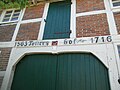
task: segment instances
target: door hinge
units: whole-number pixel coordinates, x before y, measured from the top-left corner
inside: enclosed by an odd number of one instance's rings
[[[44,21],[45,22],[47,22],[45,18]]]
[[[68,34],[66,33],[70,34],[73,32],[71,30],[67,32],[56,32],[53,34]]]

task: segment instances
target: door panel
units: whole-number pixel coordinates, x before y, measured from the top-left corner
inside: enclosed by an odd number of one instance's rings
[[[108,71],[107,69],[100,60],[91,54],[81,53],[67,53],[65,54],[54,55],[50,54],[44,54],[30,55],[26,56],[17,64],[13,81],[12,85],[11,90],[110,90],[109,82]]]
[[[108,73],[107,69],[97,58],[90,54],[78,54],[80,53],[76,54],[77,53],[73,54],[60,54],[58,57],[58,67],[57,71],[58,69],[57,78],[57,86],[56,90],[110,90],[109,83]]]
[[[57,80],[56,86],[56,90],[71,90],[71,86],[72,80],[71,81],[72,77],[71,79],[72,75],[71,69],[72,70],[71,66],[72,64],[71,59],[71,55],[67,55],[66,53],[66,55],[62,54],[60,55],[58,55],[58,60],[57,71],[57,76],[56,74],[57,78],[56,82]]]
[[[13,82],[11,89],[12,90],[55,90],[55,86],[56,74],[56,65],[57,61],[56,63],[57,56],[51,55],[32,55],[30,56],[24,56],[26,57],[22,59],[17,65],[14,77]]]
[[[50,4],[47,17],[44,31],[43,39],[54,39],[69,38],[70,36],[70,18],[71,8],[71,4],[70,0],[66,1],[65,1],[50,3]]]

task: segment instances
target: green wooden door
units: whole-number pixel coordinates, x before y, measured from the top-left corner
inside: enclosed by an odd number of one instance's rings
[[[57,76],[56,90],[110,90],[109,81],[108,71],[106,67],[97,59],[99,58],[97,58],[91,54],[87,54],[83,53],[84,54],[75,53],[73,54],[62,54],[58,55],[58,63],[57,68],[58,66],[57,71],[58,71]]]
[[[44,32],[43,39],[56,39],[69,38],[70,36],[70,18],[71,8],[71,4],[70,0],[65,0],[67,1],[55,2],[50,4],[48,12],[47,19],[44,21],[46,22]]]
[[[78,53],[68,53],[66,54],[53,55],[49,54],[43,55],[45,54],[35,55],[26,56],[17,64],[16,68],[13,81],[11,88],[11,90],[110,90],[109,82],[108,71],[106,67],[94,56],[92,54]]]
[[[55,90],[56,76],[56,68],[57,56],[53,55],[32,55],[30,56],[26,56],[18,63],[16,68],[14,77],[13,82],[11,89],[12,90]]]

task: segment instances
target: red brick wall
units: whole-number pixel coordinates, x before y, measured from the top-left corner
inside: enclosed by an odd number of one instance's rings
[[[5,71],[8,63],[9,57],[11,52],[11,48],[0,48],[1,53],[0,54],[0,71]]]
[[[114,13],[115,21],[117,28],[118,34],[120,34],[120,12],[116,13]]]
[[[30,7],[28,7],[25,12],[23,19],[23,20],[30,19],[41,18],[43,14],[44,8],[45,5],[43,4],[41,4],[36,6]]]
[[[1,77],[0,75],[0,89],[2,84],[3,79],[2,75]]]
[[[7,25],[5,26],[0,26],[0,42],[9,41],[11,41],[13,35],[16,25]]]
[[[16,40],[18,41],[31,40],[37,40],[40,27],[40,22],[35,22],[37,23],[33,23],[21,24],[18,34]]]
[[[103,0],[78,0],[76,1],[77,5],[76,9],[77,13],[84,12],[86,12],[98,10],[104,10],[105,9]]]
[[[76,30],[77,37],[87,37],[96,36],[109,35],[110,34],[109,31],[109,27],[108,26],[106,14],[101,14],[97,15],[93,15],[87,16],[77,17],[77,22],[76,20],[77,26],[77,30],[76,28],[77,32]]]

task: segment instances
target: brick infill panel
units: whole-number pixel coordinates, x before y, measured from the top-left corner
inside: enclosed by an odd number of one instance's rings
[[[32,19],[38,18],[42,18],[45,4],[41,4],[39,5],[26,8],[25,15],[24,13],[23,20]]]
[[[77,37],[84,37],[99,36],[110,35],[108,24],[106,14],[97,14],[99,15],[95,15],[85,16],[77,17],[76,21],[77,25],[76,30],[77,28],[76,33]]]
[[[120,33],[120,12],[114,12],[114,16],[117,29],[119,35]]]
[[[11,41],[16,27],[16,25],[7,25],[5,26],[0,26],[0,42],[2,42]]]
[[[103,10],[105,10],[104,1],[105,0],[77,0],[76,3],[76,12],[79,13],[92,11]]]
[[[16,41],[20,41],[33,40],[37,40],[40,27],[40,22],[35,22],[37,23],[33,23],[21,24],[19,31],[17,36]]]
[[[0,54],[0,71],[5,71],[7,67],[10,55],[11,51],[11,48],[0,48],[1,53]]]

